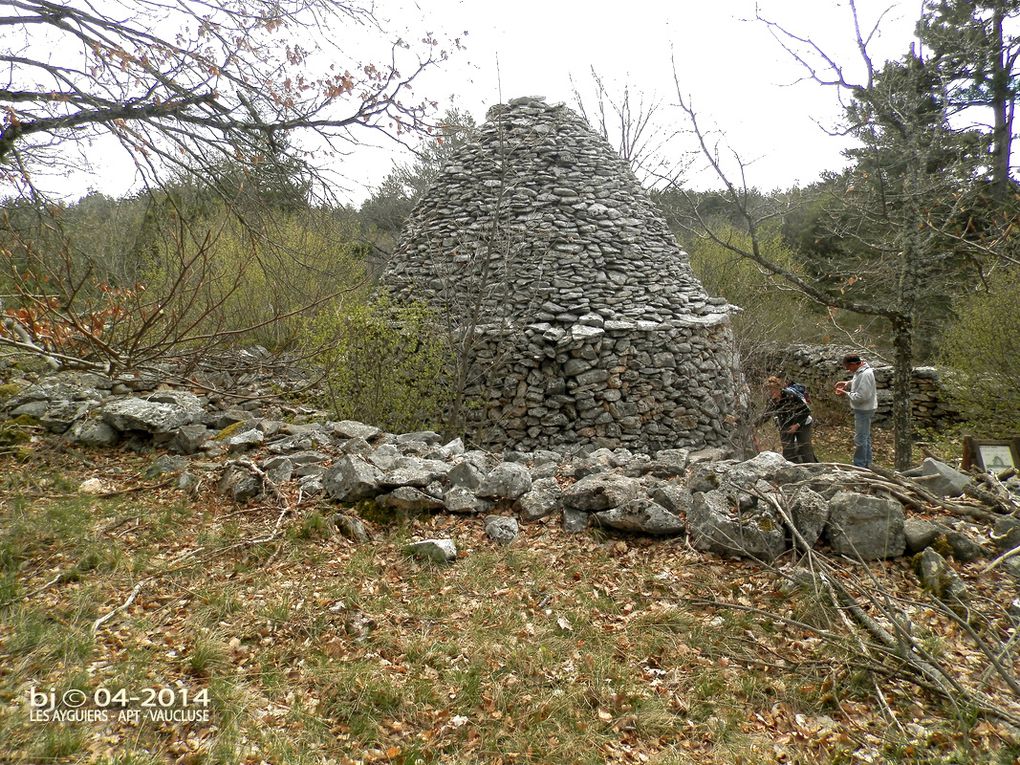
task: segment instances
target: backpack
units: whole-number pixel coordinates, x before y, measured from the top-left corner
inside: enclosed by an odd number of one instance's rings
[[[806,387],[802,384],[794,382],[789,384],[784,390],[797,397],[808,409],[810,412],[810,400],[808,396]]]

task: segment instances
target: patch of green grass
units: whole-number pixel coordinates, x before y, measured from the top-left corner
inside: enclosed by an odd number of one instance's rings
[[[215,633],[199,634],[195,639],[185,659],[188,672],[197,677],[206,678],[223,670],[229,666],[229,652],[222,635]]]
[[[150,542],[155,542],[170,538],[179,532],[182,525],[187,522],[193,523],[196,519],[192,517],[194,511],[189,504],[182,500],[177,500],[159,504],[149,516],[144,538]]]
[[[245,605],[241,594],[234,587],[210,585],[198,593],[196,615],[198,621],[211,627],[222,621],[226,620],[243,610]]]
[[[305,515],[299,524],[288,531],[288,537],[293,540],[306,540],[327,538],[332,535],[332,529],[328,519],[316,508]]]
[[[3,570],[0,566],[0,615],[5,614],[5,608],[4,604],[9,604],[21,597],[22,590],[15,573]]]
[[[42,647],[52,644],[54,636],[59,632],[59,626],[46,611],[35,607],[22,605],[16,608],[9,617],[8,624],[11,632],[5,643],[5,652],[14,657],[19,658],[29,656]]]
[[[413,716],[418,700],[408,694],[408,690],[391,675],[380,671],[375,663],[363,660],[339,663],[325,681],[320,691],[320,713],[325,717],[335,721],[348,730],[351,735],[364,745],[373,745],[384,740],[385,733],[379,729],[381,724],[386,719],[400,719],[406,715]]]
[[[84,732],[79,726],[71,724],[48,724],[38,740],[37,749],[35,755],[40,762],[52,762],[66,759],[78,753],[84,745]]]

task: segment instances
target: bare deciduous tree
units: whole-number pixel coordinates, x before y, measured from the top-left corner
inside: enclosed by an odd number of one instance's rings
[[[345,41],[355,42],[354,31],[378,26],[369,3],[322,0],[237,0],[212,3],[188,0],[169,5],[155,0],[111,0],[102,4],[40,0],[3,0],[8,13],[0,18],[5,43],[0,52],[7,73],[0,92],[4,112],[0,136],[0,166],[7,181],[29,183],[33,173],[55,163],[79,163],[87,157],[89,140],[104,135],[113,136],[128,153],[138,173],[150,179],[164,177],[167,166],[198,175],[210,162],[227,159],[257,163],[274,151],[294,150],[287,139],[300,132],[314,132],[321,143],[336,151],[354,145],[359,126],[397,132],[417,126],[428,103],[412,100],[411,85],[420,73],[446,55],[432,38],[425,39],[424,54],[407,55],[407,43],[394,41],[390,60],[384,64],[355,61],[344,49]]]
[[[448,55],[430,34],[414,47],[398,39],[385,44],[385,64],[358,60],[351,54],[371,38],[386,40],[370,4],[361,0],[182,0],[171,5],[155,0],[70,1],[0,0],[0,56],[6,75],[0,82],[0,192],[20,215],[5,217],[0,228],[1,280],[11,293],[0,343],[65,363],[78,363],[112,370],[155,358],[186,342],[192,354],[201,343],[223,340],[262,323],[264,318],[244,317],[244,327],[225,327],[210,319],[238,289],[247,272],[266,279],[274,271],[265,258],[301,253],[275,237],[281,228],[271,222],[285,185],[300,197],[287,203],[304,207],[310,194],[331,192],[327,171],[373,130],[396,137],[420,127],[432,104],[411,90],[418,75]],[[115,154],[123,157],[153,209],[162,209],[170,219],[149,232],[165,238],[151,250],[163,260],[145,264],[161,276],[143,296],[134,283],[110,284],[101,262],[80,247],[51,194],[69,172],[116,168]],[[249,258],[217,263],[216,244],[223,234],[224,212],[244,227]],[[212,200],[199,215],[185,209],[177,199],[182,188],[191,195]],[[293,310],[272,307],[270,321]],[[305,301],[312,306],[326,298],[318,292]],[[127,333],[112,345],[114,327]],[[59,347],[72,337],[79,347]]]

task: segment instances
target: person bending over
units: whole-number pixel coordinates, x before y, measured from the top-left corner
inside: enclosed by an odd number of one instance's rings
[[[817,462],[811,441],[812,423],[811,410],[804,398],[786,385],[782,377],[770,376],[766,381],[769,401],[761,422],[774,417],[778,427],[784,457],[791,462],[800,463]]]

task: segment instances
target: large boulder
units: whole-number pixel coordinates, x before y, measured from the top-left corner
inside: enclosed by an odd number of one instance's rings
[[[820,538],[829,519],[830,513],[829,504],[820,494],[806,486],[802,486],[790,493],[788,504],[790,517],[794,527],[809,547],[813,546]]]
[[[355,502],[359,500],[374,497],[383,492],[382,480],[383,474],[374,466],[357,456],[349,455],[342,458],[329,470],[325,473],[322,480],[327,494],[338,501]]]
[[[380,428],[355,421],[346,421],[327,423],[327,430],[337,436],[346,439],[361,438],[369,442],[382,433]]]
[[[402,512],[408,513],[429,512],[444,509],[443,501],[420,490],[411,486],[401,486],[386,494],[378,496],[376,500],[380,506],[387,507]]]
[[[967,475],[942,462],[927,457],[919,468],[904,473],[936,496],[953,497],[962,495],[967,487],[973,484],[973,479]]]
[[[66,432],[72,425],[86,417],[90,411],[100,404],[99,399],[87,399],[82,401],[68,400],[58,400],[50,401],[49,405],[45,411],[39,415],[39,422],[50,432],[61,434]]]
[[[656,482],[646,488],[649,497],[672,513],[679,516],[686,516],[690,509],[693,501],[692,493],[686,488],[671,482]]]
[[[449,471],[449,465],[443,461],[423,459],[411,456],[403,456],[398,459],[391,468],[385,471],[381,480],[384,485],[394,487],[406,486],[425,487],[437,480],[444,478]]]
[[[494,505],[491,501],[478,497],[468,488],[461,486],[453,486],[444,493],[444,506],[449,512],[457,514],[477,514],[488,511]]]
[[[86,418],[74,423],[68,433],[69,437],[75,442],[86,446],[105,447],[114,446],[119,440],[120,434],[108,424],[100,419]]]
[[[644,495],[643,486],[638,479],[613,473],[598,473],[584,477],[564,491],[563,501],[566,508],[587,512],[598,512],[622,506],[629,501]]]
[[[906,548],[904,528],[905,516],[901,503],[893,499],[873,496],[847,491],[838,491],[830,501],[830,515],[827,531],[830,544],[835,553],[864,560],[874,560],[901,556]]]
[[[463,461],[451,467],[447,476],[449,483],[454,486],[462,487],[466,489],[475,490],[480,486],[485,477],[485,473],[478,467],[470,461]]]
[[[761,481],[776,485],[782,485],[807,481],[812,477],[811,471],[803,466],[788,461],[781,454],[765,451],[748,460],[742,461],[728,460],[721,462],[710,462],[698,463],[692,473],[688,483],[692,492],[705,491],[728,487],[748,489]]]
[[[523,520],[538,520],[551,514],[562,505],[563,493],[557,481],[552,477],[536,480],[532,485],[531,490],[520,497],[516,503]]]
[[[119,432],[137,430],[155,434],[163,434],[170,433],[183,426],[202,421],[205,415],[201,406],[195,401],[184,399],[185,404],[131,397],[109,401],[103,406],[101,412],[103,420]]]
[[[920,552],[931,546],[941,533],[940,527],[936,524],[926,520],[913,518],[907,518],[904,522],[904,531],[906,551],[912,554]]]
[[[682,449],[666,449],[657,451],[653,460],[643,463],[640,467],[640,472],[660,478],[667,479],[680,477],[684,475],[688,465],[690,456],[690,450]]]
[[[527,493],[532,488],[532,477],[527,467],[518,463],[510,462],[503,462],[494,467],[485,477],[476,492],[479,497],[496,499],[501,498],[515,500]]]
[[[622,531],[642,533],[660,536],[682,534],[685,528],[683,519],[647,497],[633,499],[618,507],[594,513],[593,517],[600,525]]]
[[[761,504],[743,503],[736,501],[725,491],[695,492],[688,518],[688,530],[691,542],[695,549],[740,557],[747,557],[770,562],[786,550],[784,526],[775,511]]]

